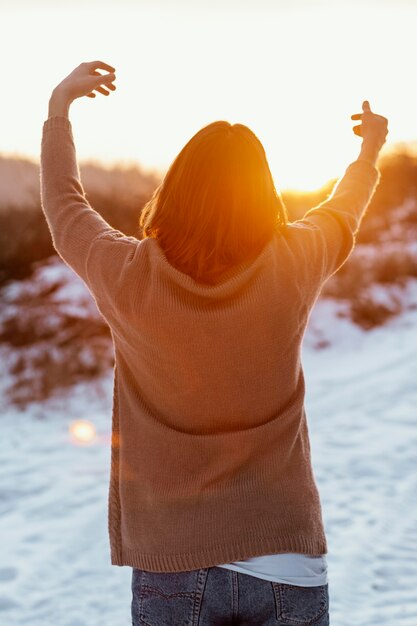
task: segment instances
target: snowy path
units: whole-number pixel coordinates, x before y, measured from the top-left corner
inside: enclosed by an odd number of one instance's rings
[[[417,315],[414,310],[393,321],[388,325],[365,334],[344,321],[338,320],[346,344],[343,353],[337,343],[321,352],[304,351],[303,360],[309,386],[306,401],[310,423],[314,469],[321,496],[329,546],[328,556],[332,623],[336,626],[379,626],[383,625],[410,626],[417,624],[417,337]],[[320,318],[320,326],[324,327],[324,312],[328,302],[313,313],[312,321]]]
[[[332,626],[416,626],[417,617],[417,310],[411,310],[381,328],[365,332],[335,315],[336,305],[325,299],[315,306],[305,338],[303,358],[307,389],[306,404],[315,474],[321,496],[328,543],[329,584]],[[111,416],[112,372],[98,384],[73,387],[66,395],[40,406],[31,406],[24,413],[5,407],[1,410],[0,467],[0,625],[12,626],[130,626],[131,568],[111,567],[107,530],[107,501],[110,458],[109,435]],[[93,420],[99,434],[96,444],[89,446],[74,446],[68,434],[69,425],[78,417]],[[331,345],[318,351],[312,348],[317,339],[329,339]]]

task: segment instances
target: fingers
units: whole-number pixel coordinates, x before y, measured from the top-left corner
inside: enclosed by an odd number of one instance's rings
[[[110,92],[99,86],[100,87],[96,87],[95,90],[96,91],[106,96],[108,96]],[[97,95],[93,92],[90,93],[86,95],[89,97],[94,97]],[[117,88],[114,86],[109,86],[109,88],[113,91]]]
[[[108,96],[110,92],[106,90],[101,87],[97,87],[96,90],[98,92],[106,96]]]
[[[116,86],[112,82],[116,78],[114,73],[106,74],[108,75],[103,75],[96,71],[94,71],[93,74],[95,76],[100,77],[99,84],[95,89],[95,90],[104,95],[108,97],[109,93],[108,89],[112,91],[116,90]],[[104,82],[106,89],[101,86]],[[94,95],[93,97],[95,97],[95,93]]]
[[[358,126],[354,126],[352,130],[353,130],[354,134],[356,134],[358,136],[362,137],[362,125],[356,125]]]
[[[99,84],[104,83],[110,83],[114,81],[116,77],[115,74],[116,73],[111,73],[104,75],[101,74],[97,72],[94,72],[95,75],[100,78]]]
[[[95,69],[97,68],[105,70],[109,72],[115,72],[115,68],[101,61],[91,61],[93,62],[88,62],[85,64],[91,68],[89,69]]]
[[[364,113],[371,112],[369,101],[365,100],[362,104],[363,113],[360,113],[352,115],[351,118],[353,120],[361,120],[363,116]]]
[[[115,72],[111,72],[107,74],[103,74],[95,70],[90,73],[95,76],[100,77],[104,80],[105,79],[110,79],[111,76],[113,81],[115,77]]]

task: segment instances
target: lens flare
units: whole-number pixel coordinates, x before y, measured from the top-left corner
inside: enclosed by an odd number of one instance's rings
[[[72,441],[77,444],[89,444],[95,441],[97,435],[96,433],[96,429],[93,423],[88,420],[76,420],[70,425],[69,430]]]

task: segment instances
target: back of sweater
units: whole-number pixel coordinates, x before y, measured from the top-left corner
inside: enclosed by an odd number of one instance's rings
[[[87,285],[111,330],[115,353],[111,464],[108,517],[112,564],[163,572],[190,570],[267,554],[290,552],[319,555],[327,552],[320,500],[312,468],[304,400],[305,384],[301,359],[301,345],[309,315],[324,282],[346,261],[354,246],[357,230],[380,173],[366,160],[352,163],[329,200],[275,233],[256,260],[231,269],[216,286],[201,285],[169,264],[156,239],[137,240],[111,228],[88,204],[79,177],[70,122],[65,118],[55,117],[45,121],[41,157],[42,204],[57,251]]]

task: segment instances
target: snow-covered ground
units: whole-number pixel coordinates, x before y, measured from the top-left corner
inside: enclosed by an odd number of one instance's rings
[[[321,495],[328,545],[331,626],[416,626],[417,614],[417,280],[409,280],[406,311],[377,329],[363,331],[344,316],[343,303],[321,298],[313,311],[304,340],[303,358],[307,389],[306,402],[314,470]],[[131,568],[111,566],[107,530],[107,503],[110,462],[110,437],[113,370],[96,382],[76,385],[42,403],[28,405],[24,411],[3,404],[0,422],[0,622],[1,626],[126,626],[130,625]],[[77,444],[71,438],[70,427],[76,419],[92,420],[98,434],[90,445]]]

